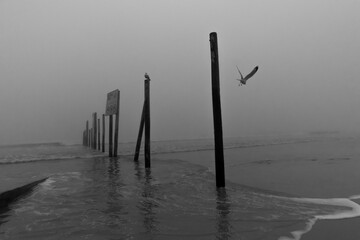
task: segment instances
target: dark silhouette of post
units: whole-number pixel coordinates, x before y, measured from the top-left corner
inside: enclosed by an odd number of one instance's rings
[[[90,131],[90,148],[93,148],[93,128],[91,128]]]
[[[114,157],[117,157],[118,149],[118,143],[119,127],[119,112],[120,96],[120,91],[117,91],[117,107],[115,117],[115,126],[114,143]]]
[[[138,161],[138,160],[140,149],[142,139],[144,124],[144,115],[145,107],[145,103],[144,103],[142,112],[141,117],[140,125],[138,135],[136,146],[134,158],[134,161]]]
[[[113,116],[111,115],[109,115],[109,157],[112,157],[113,155]]]
[[[91,129],[88,130],[88,136],[87,134],[88,138],[88,145],[86,146],[90,147],[91,145]]]
[[[100,144],[101,146],[100,137],[100,119],[97,119],[98,123],[97,125],[98,127],[98,131],[97,129],[98,135],[98,150],[100,150]]]
[[[144,81],[145,89],[145,100],[144,105],[145,111],[144,111],[145,131],[145,144],[144,148],[145,152],[145,168],[149,168],[151,167],[150,150],[150,78],[148,78]]]
[[[215,160],[216,182],[216,187],[225,187],[225,171],[224,164],[223,141],[222,123],[220,93],[219,74],[218,47],[217,35],[215,31],[210,34],[210,41],[211,63],[211,67],[212,89],[213,115],[214,127],[215,149]]]
[[[93,129],[94,127],[93,139],[94,143],[93,141],[93,149],[95,149],[96,151],[97,145],[97,113],[95,113],[97,112],[93,113],[93,119],[94,125]]]
[[[105,114],[103,114],[102,117],[102,152],[105,152]]]
[[[89,146],[89,122],[87,119],[86,124],[86,135],[85,133],[86,137],[86,141],[85,145],[88,146]]]

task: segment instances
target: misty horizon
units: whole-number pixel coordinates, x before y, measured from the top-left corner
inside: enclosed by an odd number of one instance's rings
[[[116,89],[120,89],[120,118],[119,143],[136,141],[144,95],[144,72],[148,73],[151,79],[150,90],[152,140],[200,139],[213,137],[209,33],[214,31],[218,34],[222,115],[224,137],[238,137],[251,135],[292,134],[319,131],[360,132],[357,128],[360,124],[359,98],[360,86],[358,75],[360,20],[357,10],[360,6],[359,1],[310,1],[300,2],[280,0],[274,2],[232,1],[225,2],[211,1],[172,1],[158,0],[150,2],[78,0],[53,1],[35,0],[30,2],[5,0],[0,2],[0,145],[36,142],[81,142],[81,137],[87,120],[91,121],[91,113],[97,112],[98,116],[105,112],[106,94]],[[260,70],[243,86],[238,86],[239,75],[236,66],[244,73],[249,73],[257,64]]]

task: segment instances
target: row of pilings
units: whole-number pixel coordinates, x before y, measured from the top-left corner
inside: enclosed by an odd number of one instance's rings
[[[115,90],[107,94],[106,112],[102,116],[102,141],[100,138],[100,119],[97,118],[97,113],[93,113],[92,118],[92,127],[89,129],[89,121],[86,121],[86,128],[83,133],[83,145],[99,151],[105,152],[105,117],[109,117],[109,142],[108,140],[109,157],[117,157],[118,142],[119,120],[120,90]],[[223,140],[221,108],[220,93],[220,82],[217,33],[213,31],[210,35],[211,80],[212,90],[213,119],[214,123],[215,158],[216,187],[225,187],[225,170],[224,163]],[[134,161],[138,161],[139,154],[142,136],[145,127],[145,144],[144,148],[145,152],[145,167],[149,169],[151,165],[150,162],[150,79],[146,73],[144,82],[145,96],[141,118],[137,141],[134,157]],[[113,115],[115,115],[115,133],[113,139]]]

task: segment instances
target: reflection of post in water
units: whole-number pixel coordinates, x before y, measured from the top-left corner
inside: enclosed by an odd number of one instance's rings
[[[117,161],[113,159],[109,159],[109,165],[108,170],[109,178],[112,182],[114,184],[116,183],[119,176],[119,168],[118,163],[119,165],[118,161]]]
[[[139,203],[138,206],[142,215],[144,216],[144,226],[147,234],[156,232],[157,230],[156,224],[157,224],[155,211],[154,211],[158,206],[154,200],[154,199],[156,195],[156,187],[153,186],[152,182],[151,169],[146,167],[145,172],[145,179],[143,187],[142,196],[142,198]],[[141,180],[140,176],[142,175],[140,168],[137,168],[136,165],[135,166],[138,170],[139,176],[138,174],[138,179]],[[150,235],[146,235],[147,237]]]
[[[143,172],[141,166],[140,168],[140,163],[138,161],[134,161],[134,165],[135,175],[137,176],[137,180],[141,181],[142,178],[143,180]]]
[[[216,238],[219,239],[230,239],[231,237],[230,225],[229,221],[230,207],[230,202],[229,202],[227,193],[225,188],[218,188],[217,191],[217,203],[216,207],[217,211],[217,233]]]
[[[116,159],[109,159],[109,164],[107,169],[108,177],[108,192],[106,202],[107,207],[105,211],[113,223],[117,223],[123,219],[127,210],[126,211],[126,206],[122,200],[121,193],[119,192],[119,188],[123,185],[123,181],[121,178],[119,163]]]

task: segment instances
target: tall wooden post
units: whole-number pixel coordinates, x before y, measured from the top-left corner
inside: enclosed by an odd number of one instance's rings
[[[97,128],[98,136],[98,150],[100,150],[101,141],[100,140],[100,128],[101,130],[100,125],[100,119],[96,120],[98,121],[98,125],[97,123],[98,129]]]
[[[145,107],[145,103],[144,103],[142,112],[141,117],[140,125],[138,135],[136,146],[134,158],[134,161],[138,161],[140,149],[143,132],[144,124],[144,115]]]
[[[88,138],[87,141],[88,139],[88,145],[86,146],[90,147],[91,145],[91,129],[88,130],[88,136],[87,134]]]
[[[89,146],[89,122],[87,119],[86,124],[86,144],[85,142],[86,146]]]
[[[102,152],[105,152],[105,114],[103,114],[102,117]]]
[[[215,149],[215,159],[216,181],[216,187],[225,187],[225,171],[224,164],[223,141],[222,123],[220,93],[219,74],[218,47],[216,31],[215,32],[210,33],[210,37],[211,64],[212,89],[213,114],[214,127]]]
[[[151,167],[150,152],[150,80],[149,78],[144,81],[145,89],[145,94],[144,92],[145,98],[144,106],[145,110],[144,114],[145,128],[145,168],[149,168]]]
[[[118,141],[119,125],[119,112],[120,96],[120,91],[117,91],[117,108],[116,112],[118,112],[114,115],[116,115],[115,120],[115,125],[114,148],[114,157],[117,157],[118,147]]]
[[[113,126],[113,116],[111,115],[109,115],[109,157],[112,157],[113,155],[113,128],[112,130]]]

